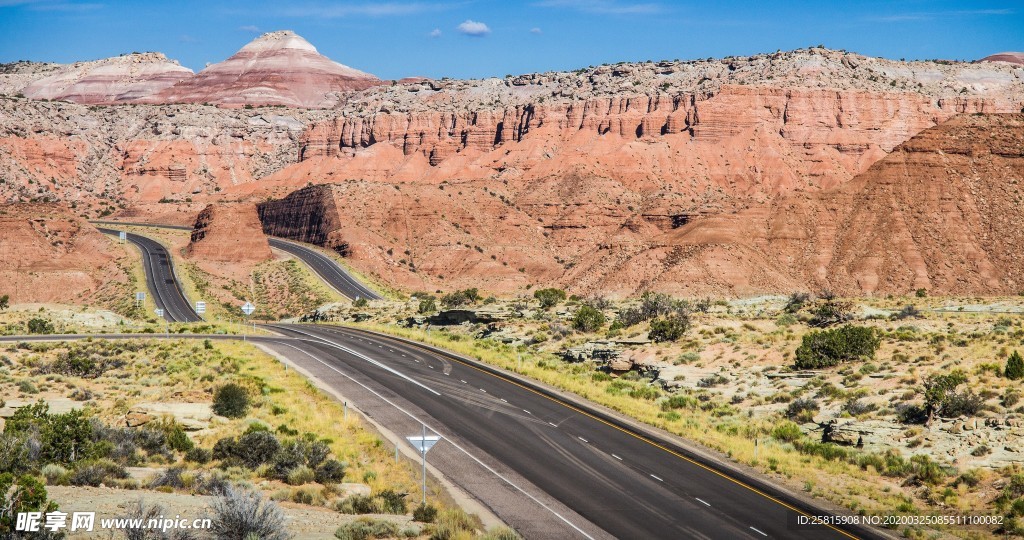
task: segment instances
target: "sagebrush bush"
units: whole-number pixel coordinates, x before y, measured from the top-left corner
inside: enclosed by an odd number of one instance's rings
[[[226,540],[248,540],[252,538],[258,538],[262,540],[288,540],[292,537],[285,529],[285,515],[276,504],[270,501],[264,501],[260,494],[240,487],[228,485],[221,496],[215,499],[211,504],[211,514],[212,525],[210,532],[214,538]]]
[[[834,366],[842,362],[860,359],[872,359],[880,344],[880,339],[873,328],[849,325],[838,328],[820,331],[812,331],[804,335],[802,342],[796,351],[796,369],[815,369]]]
[[[414,509],[413,514],[413,520],[424,523],[433,523],[436,519],[438,512],[437,508],[430,504],[421,504]]]
[[[249,396],[247,391],[239,385],[234,383],[229,383],[217,389],[214,395],[213,410],[216,414],[230,418],[238,418],[242,417],[247,413],[249,406]]]

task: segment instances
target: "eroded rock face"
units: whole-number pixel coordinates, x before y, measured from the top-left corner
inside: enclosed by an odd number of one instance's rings
[[[269,260],[273,257],[267,238],[263,233],[255,205],[247,203],[222,204],[211,204],[198,214],[186,253],[188,257],[206,262],[253,263]]]
[[[848,183],[831,190],[793,195],[734,214],[701,219],[664,236],[662,245],[628,257],[614,274],[606,271],[600,256],[571,273],[572,281],[594,287],[631,289],[638,278],[658,287],[690,294],[707,289],[736,294],[830,289],[852,294],[905,294],[921,287],[939,294],[1014,294],[1024,286],[1024,259],[1019,246],[1024,245],[1024,198],[1020,186],[1024,179],[1024,115],[963,115],[915,136]]]
[[[169,60],[161,53],[135,53],[127,55],[90,62],[81,62],[57,68],[55,73],[32,82],[21,90],[26,97],[35,99],[64,100],[84,104],[101,104],[130,103],[158,93],[178,82],[193,77],[193,71],[180,65],[175,61]]]
[[[127,256],[117,246],[87,222],[71,213],[63,205],[36,203],[0,205],[0,282],[3,286],[3,294],[9,294],[11,303],[45,302],[76,303],[110,300],[104,296],[118,294],[117,287],[127,283],[128,277],[120,265]]]
[[[311,44],[290,30],[264,34],[221,63],[211,65],[194,76],[143,100],[148,103],[208,103],[229,106],[258,105],[282,105],[296,107],[323,108],[339,103],[339,94],[371,87],[382,83],[377,77],[335,62],[319,54]]]

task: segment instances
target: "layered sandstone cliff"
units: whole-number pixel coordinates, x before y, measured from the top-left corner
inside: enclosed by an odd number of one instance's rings
[[[78,304],[111,300],[102,296],[115,294],[118,286],[128,284],[128,277],[120,265],[126,263],[127,254],[87,222],[69,212],[67,208],[56,204],[23,203],[11,205],[0,205],[0,269],[0,295],[10,295],[10,303],[51,302]],[[125,299],[130,292],[122,291]]]
[[[244,203],[234,204],[211,204],[201,211],[197,217],[186,252],[188,258],[204,261],[242,263],[256,263],[268,260],[273,258],[267,238],[263,233],[255,205]]]
[[[962,115],[919,134],[848,183],[832,190],[795,194],[733,214],[698,220],[657,239],[645,250],[622,246],[589,254],[567,278],[581,286],[626,292],[649,287],[694,294],[710,291],[737,294],[831,289],[850,294],[905,294],[922,287],[938,294],[1015,294],[1024,289],[1024,230],[1020,226],[1024,215],[1024,115]]]

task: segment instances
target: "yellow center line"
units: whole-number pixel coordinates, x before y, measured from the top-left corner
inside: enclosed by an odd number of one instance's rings
[[[504,375],[494,373],[471,364],[452,353],[452,359],[461,364],[485,374],[512,384],[562,406],[570,409],[655,447],[749,490],[790,510],[807,517],[812,517],[807,513],[742,481],[701,463],[662,445],[646,437],[616,425],[568,403],[559,400],[540,392]],[[441,353],[430,348],[413,342],[402,341],[393,337],[375,332],[358,329],[351,329],[360,332],[367,332],[386,339],[422,350],[431,355],[440,358]],[[859,538],[846,531],[826,523],[827,527],[851,539],[857,540]]]

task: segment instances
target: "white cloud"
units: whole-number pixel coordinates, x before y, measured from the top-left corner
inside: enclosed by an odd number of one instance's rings
[[[438,38],[442,36],[442,31],[438,28],[434,28],[428,35],[428,37],[433,38]]]
[[[239,27],[239,30],[246,32],[253,33],[259,33],[261,29],[257,26],[253,25],[246,25],[244,26]]]
[[[467,20],[460,24],[457,28],[459,32],[469,36],[480,37],[485,36],[491,33],[491,29],[484,23],[467,19]]]
[[[542,30],[538,27],[535,27],[530,29],[530,33],[533,34],[538,35],[542,34]]]

